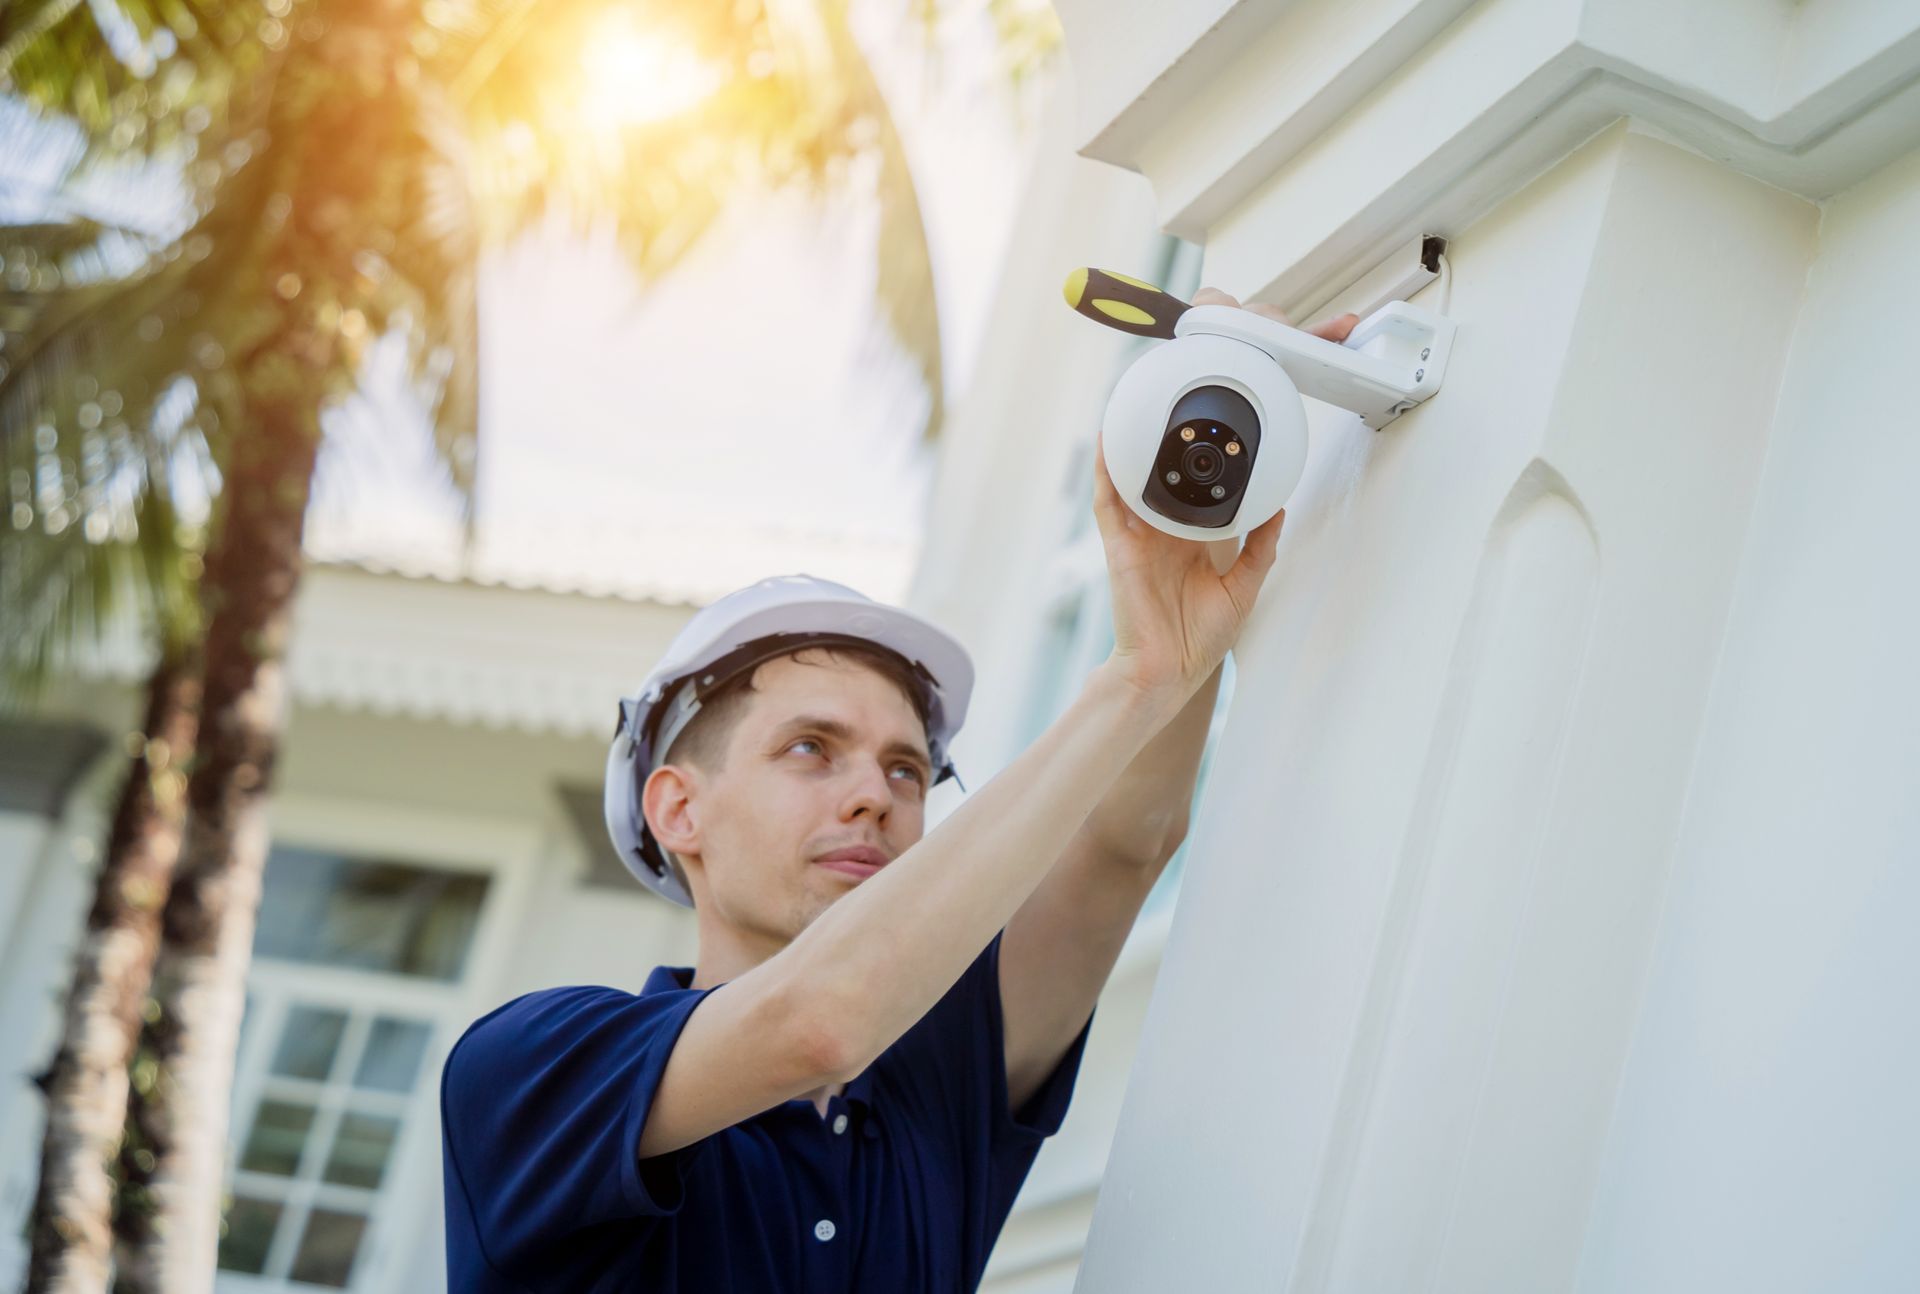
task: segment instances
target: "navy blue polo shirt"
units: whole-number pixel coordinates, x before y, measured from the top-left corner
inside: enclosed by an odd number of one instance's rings
[[[809,1098],[796,1098],[677,1150],[641,1162],[635,1152],[657,1086],[681,1028],[709,989],[691,990],[692,967],[655,967],[639,995],[607,987],[565,987],[523,995],[476,1021],[454,1046],[442,1071],[441,1102],[449,1289],[456,1291],[836,1292],[843,1294],[972,1291],[1043,1140],[1057,1131],[1069,1104],[1092,1016],[1039,1090],[1018,1112],[1008,1109],[996,935],[947,993],[821,1112]]]

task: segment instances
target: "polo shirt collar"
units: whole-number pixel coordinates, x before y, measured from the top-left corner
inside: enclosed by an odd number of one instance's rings
[[[694,968],[661,965],[653,968],[642,987],[640,996],[690,988]]]

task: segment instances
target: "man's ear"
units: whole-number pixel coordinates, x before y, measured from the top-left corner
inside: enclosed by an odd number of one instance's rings
[[[653,836],[662,847],[678,856],[700,853],[699,835],[692,810],[692,801],[696,788],[693,772],[669,763],[655,769],[648,777],[642,788],[642,810]]]

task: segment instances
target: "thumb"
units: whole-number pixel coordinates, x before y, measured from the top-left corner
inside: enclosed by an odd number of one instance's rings
[[[1275,516],[1248,533],[1245,545],[1238,558],[1222,579],[1231,600],[1243,619],[1250,612],[1266,575],[1276,560],[1278,538],[1284,526],[1286,513],[1284,507]]]

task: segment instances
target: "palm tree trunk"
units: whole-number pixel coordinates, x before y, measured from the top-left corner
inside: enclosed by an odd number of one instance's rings
[[[46,1072],[36,1078],[49,1104],[40,1178],[30,1222],[31,1252],[26,1291],[95,1292],[106,1290],[111,1252],[114,1185],[109,1171],[127,1114],[128,1066],[138,1036],[160,936],[160,917],[181,848],[185,804],[183,768],[192,756],[198,721],[200,679],[197,654],[186,647],[164,651],[149,681],[141,738],[117,806],[66,1003],[62,1041]]]
[[[208,626],[203,716],[197,760],[187,789],[189,816],[181,860],[163,915],[163,943],[153,982],[158,1013],[145,1038],[158,1060],[158,1080],[137,1107],[143,1146],[153,1156],[148,1191],[154,1210],[152,1224],[123,1239],[117,1289],[140,1294],[212,1289],[225,1169],[232,1074],[268,836],[267,799],[284,711],[284,654],[302,562],[300,540],[317,447],[316,396],[291,393],[276,401],[250,404],[247,434],[237,436],[222,495],[227,511],[203,578]],[[278,363],[302,368],[312,358],[298,339],[286,338]]]

